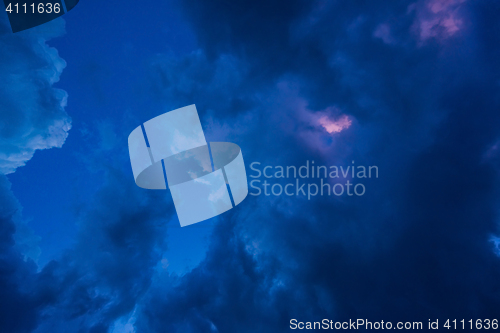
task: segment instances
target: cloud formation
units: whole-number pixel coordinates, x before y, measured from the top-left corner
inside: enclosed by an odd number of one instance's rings
[[[137,331],[160,330],[191,332],[274,332],[287,331],[289,319],[307,320],[365,318],[376,320],[409,321],[458,317],[478,318],[492,316],[499,305],[496,283],[500,277],[500,266],[489,237],[496,231],[498,174],[494,163],[484,163],[483,155],[496,141],[499,133],[497,84],[491,71],[497,72],[490,29],[499,25],[488,13],[487,5],[461,7],[474,22],[484,22],[476,27],[464,26],[457,15],[458,2],[419,2],[414,5],[426,15],[397,2],[360,4],[318,3],[241,2],[232,5],[220,0],[209,4],[191,1],[186,8],[210,62],[218,63],[221,58],[209,58],[215,54],[229,54],[245,64],[244,80],[254,83],[237,92],[247,100],[259,99],[246,113],[235,113],[224,120],[219,119],[214,129],[239,138],[249,159],[276,165],[297,165],[312,157],[319,163],[356,161],[379,165],[384,182],[372,183],[369,192],[360,200],[323,198],[308,202],[295,198],[258,197],[248,202],[217,226],[205,261],[181,279],[171,280],[166,274],[135,313]],[[317,141],[304,140],[304,134],[317,131],[304,114],[312,114],[327,126],[341,119],[356,119],[356,125],[342,131],[332,140],[318,134]],[[177,72],[175,66],[164,70],[184,81],[191,73]],[[453,36],[458,38],[448,44],[422,43],[433,38],[440,41]],[[330,108],[340,109],[344,116],[323,118]],[[491,46],[486,51],[469,38],[475,37]],[[218,102],[207,97],[204,101],[216,110]],[[457,55],[451,50],[458,45],[465,50]],[[176,84],[168,82],[163,89],[167,91]],[[265,29],[273,21],[276,29]],[[415,35],[415,21],[421,31]],[[217,26],[209,25],[216,16]],[[459,35],[459,29],[470,29]]]
[[[167,248],[165,223],[174,213],[168,197],[134,187],[125,149],[115,142],[126,142],[125,135],[110,135],[110,126],[100,123],[101,149],[83,156],[87,164],[103,173],[103,184],[91,201],[79,209],[80,234],[73,249],[35,273],[32,263],[22,261],[20,254],[12,255],[13,213],[20,206],[10,197],[9,209],[4,211],[4,252],[9,254],[2,282],[23,311],[23,326],[9,314],[2,319],[10,331],[62,332],[288,332],[289,320],[356,319],[427,322],[428,318],[493,318],[499,306],[498,285],[500,274],[498,251],[498,140],[500,132],[497,61],[500,25],[491,8],[493,2],[419,1],[409,8],[406,1],[365,2],[283,1],[192,1],[182,2],[186,18],[192,25],[201,49],[186,55],[156,55],[147,75],[152,96],[169,110],[196,102],[208,140],[232,141],[242,147],[247,165],[254,160],[269,165],[303,165],[306,160],[315,160],[318,165],[348,165],[352,163],[379,166],[380,178],[367,183],[367,193],[361,197],[318,197],[310,201],[297,197],[248,197],[242,205],[217,218],[204,261],[181,277],[171,272],[162,253]],[[124,122],[133,129],[138,122]]]
[[[65,63],[57,54],[56,50],[47,46],[46,41],[64,33],[64,22],[60,20],[53,21],[45,26],[21,33],[12,34],[5,14],[0,19],[0,71],[2,79],[0,86],[0,226],[1,233],[0,262],[1,279],[0,277],[1,303],[0,326],[2,331],[11,332],[31,332],[36,326],[38,315],[37,311],[42,305],[34,287],[37,267],[34,261],[39,256],[38,238],[22,218],[22,207],[12,193],[10,181],[4,175],[11,173],[31,159],[36,150],[62,146],[72,123],[64,110],[66,104],[67,94],[62,90],[53,88],[53,84],[58,80]]]
[[[417,32],[421,41],[423,42],[430,38],[445,39],[453,36],[463,29],[464,22],[459,13],[461,4],[465,3],[468,0],[433,0],[425,2],[419,9],[416,5],[408,7],[410,11],[415,10],[417,11],[417,17],[413,27]]]
[[[31,159],[36,150],[48,149],[62,146],[71,127],[71,120],[64,109],[67,102],[67,92],[52,86],[58,81],[62,71],[66,65],[65,61],[59,57],[56,49],[47,45],[45,41],[64,34],[64,20],[56,20],[27,31],[13,34],[7,26],[8,22],[6,16],[2,15],[0,26],[0,46],[3,51],[0,57],[0,71],[2,75],[2,83],[0,87],[0,129],[0,173],[5,174],[12,173]]]

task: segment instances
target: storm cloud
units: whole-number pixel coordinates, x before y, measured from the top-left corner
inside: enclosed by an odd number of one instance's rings
[[[216,218],[204,260],[181,276],[170,271],[163,255],[168,246],[166,222],[175,218],[170,196],[134,187],[125,149],[127,130],[137,126],[136,119],[129,119],[130,112],[145,118],[148,111],[131,110],[115,119],[123,128],[100,122],[97,127],[100,136],[80,158],[103,182],[77,210],[78,236],[72,248],[37,271],[36,265],[14,250],[14,220],[19,217],[20,205],[10,193],[7,180],[2,184],[7,209],[1,210],[4,266],[2,280],[11,299],[23,310],[22,326],[14,315],[5,314],[2,325],[11,331],[66,332],[288,332],[290,319],[312,321],[326,318],[337,321],[361,318],[376,321],[422,321],[425,327],[428,319],[494,318],[500,306],[500,264],[498,254],[498,209],[500,117],[499,109],[499,5],[493,1],[384,1],[376,2],[296,1],[211,1],[191,0],[178,3],[196,38],[199,49],[185,54],[159,54],[149,57],[143,80],[150,98],[168,110],[196,103],[208,141],[231,141],[241,146],[247,168],[254,160],[266,165],[304,165],[307,160],[320,165],[378,165],[380,177],[366,181],[366,194],[360,197],[249,196],[236,208]],[[60,129],[44,145],[12,144],[13,157],[25,147],[53,147],[63,144],[68,120],[62,110],[63,95],[51,90],[53,117],[40,128],[48,134],[52,125]],[[26,162],[13,162],[5,158],[6,174]],[[22,121],[19,131],[35,124]],[[57,65],[55,51],[45,50]],[[60,67],[53,65],[51,74],[58,76]]]

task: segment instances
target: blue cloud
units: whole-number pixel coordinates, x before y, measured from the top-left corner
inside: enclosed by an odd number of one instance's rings
[[[426,322],[430,318],[493,318],[499,305],[498,286],[500,267],[491,239],[498,229],[498,160],[496,146],[500,136],[498,106],[498,22],[492,2],[450,1],[444,8],[425,0],[409,7],[407,2],[358,3],[282,1],[205,2],[193,0],[183,3],[184,12],[198,39],[200,50],[186,55],[159,55],[152,60],[146,77],[152,96],[168,110],[196,102],[208,140],[232,141],[241,146],[247,163],[255,161],[271,165],[302,165],[309,159],[320,165],[356,163],[379,166],[380,178],[367,183],[367,194],[362,197],[318,197],[311,201],[298,197],[248,197],[243,204],[216,220],[205,258],[193,269],[180,277],[170,271],[163,255],[168,247],[166,222],[175,215],[168,197],[136,188],[127,162],[126,135],[138,122],[119,119],[123,133],[107,123],[98,123],[101,146],[80,158],[104,180],[92,199],[78,207],[80,232],[74,247],[36,273],[33,263],[12,252],[13,212],[20,208],[4,186],[9,209],[3,210],[4,252],[9,254],[2,282],[12,294],[8,296],[25,308],[23,326],[7,314],[2,325],[14,331],[57,332],[155,331],[184,332],[287,332],[289,320],[356,319]],[[337,132],[328,130],[326,123],[346,118],[352,122]],[[455,15],[448,23],[447,9]]]
[[[365,318],[372,320],[421,320],[457,317],[475,318],[493,316],[499,302],[496,285],[500,275],[498,261],[489,242],[490,234],[496,231],[498,174],[496,164],[484,161],[484,155],[499,136],[498,85],[493,73],[498,73],[492,29],[499,26],[488,13],[487,5],[457,4],[451,10],[463,24],[458,31],[442,22],[445,9],[435,9],[432,0],[418,3],[419,9],[408,10],[407,5],[324,4],[312,9],[288,2],[284,5],[250,2],[231,4],[221,1],[209,4],[192,1],[185,8],[208,56],[190,67],[217,68],[223,54],[243,63],[242,78],[232,85],[225,81],[231,91],[221,103],[207,96],[204,102],[222,110],[229,99],[259,100],[245,112],[223,112],[213,127],[214,131],[237,136],[248,159],[276,165],[300,165],[307,159],[323,163],[356,161],[379,165],[381,177],[361,200],[320,198],[310,202],[296,198],[257,198],[249,201],[216,228],[206,260],[179,281],[162,280],[136,312],[139,331],[166,330],[187,332],[286,331],[291,317],[306,320]],[[334,107],[357,120],[356,125],[335,137],[320,150],[305,144],[306,132],[320,139],[329,135],[304,120],[306,114],[324,113],[328,107]],[[166,65],[165,72],[183,82],[198,82],[196,74]],[[390,22],[394,36],[390,44],[375,33],[382,22]],[[435,13],[439,20],[424,34],[420,31]],[[176,83],[166,79],[163,92],[175,89]],[[193,84],[193,97],[203,93]],[[241,82],[253,82],[237,92]],[[467,22],[483,22],[473,27]],[[479,47],[478,40],[488,45]]]
[[[36,327],[38,315],[37,310],[41,303],[35,294],[34,283],[37,268],[35,263],[40,251],[37,244],[39,239],[27,225],[21,216],[22,208],[12,193],[10,181],[4,175],[11,173],[31,159],[36,150],[59,147],[63,144],[72,122],[64,110],[67,94],[63,91],[53,87],[66,63],[57,54],[56,50],[47,46],[46,40],[62,34],[64,30],[63,21],[55,21],[42,28],[37,28],[32,31],[12,35],[5,15],[0,18],[0,46],[3,50],[0,56],[0,72],[3,80],[0,86],[0,179],[0,220],[1,240],[0,259],[2,302],[2,312],[0,316],[0,326],[4,332],[28,332]]]
[[[0,35],[0,44],[3,50],[0,59],[0,70],[3,79],[0,89],[0,108],[4,111],[0,112],[0,173],[5,174],[11,173],[31,159],[36,150],[47,149],[55,147],[61,147],[65,140],[71,127],[71,120],[64,110],[67,100],[67,93],[63,90],[52,87],[58,81],[62,71],[66,65],[65,61],[58,56],[57,50],[47,45],[45,41],[64,34],[64,21],[60,20],[51,21],[45,25],[21,33],[13,34],[6,28],[7,18],[2,16]]]

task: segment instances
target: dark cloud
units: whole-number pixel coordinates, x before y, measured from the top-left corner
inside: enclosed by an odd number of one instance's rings
[[[41,27],[15,35],[11,33],[6,15],[2,15],[0,22],[0,71],[2,79],[0,86],[0,172],[0,275],[1,304],[0,327],[1,332],[31,332],[36,326],[39,308],[42,304],[36,295],[34,284],[37,266],[34,261],[39,256],[38,239],[22,218],[22,208],[12,193],[10,181],[3,175],[13,172],[29,160],[36,150],[59,147],[63,144],[70,126],[70,120],[64,110],[66,99],[66,93],[53,87],[65,65],[64,61],[58,57],[57,51],[46,44],[47,40],[64,33],[64,22],[57,20]]]
[[[153,95],[169,109],[197,103],[208,140],[238,142],[247,165],[254,161],[274,165],[303,165],[307,159],[321,164],[379,165],[380,177],[366,182],[367,192],[363,197],[317,197],[309,201],[303,197],[248,197],[241,205],[218,218],[206,257],[196,268],[182,276],[171,274],[161,261],[165,247],[165,220],[173,216],[171,201],[160,192],[140,190],[132,182],[125,148],[115,143],[127,141],[109,122],[98,123],[100,140],[94,153],[82,156],[90,170],[102,173],[103,186],[78,209],[80,234],[73,248],[35,274],[33,263],[13,251],[13,212],[20,208],[10,194],[2,222],[3,252],[8,254],[2,281],[19,308],[25,308],[22,327],[12,314],[2,318],[10,331],[73,332],[135,331],[140,332],[288,332],[289,320],[356,319],[426,322],[430,319],[493,318],[500,304],[500,262],[489,239],[498,231],[498,142],[500,135],[498,108],[498,24],[494,13],[499,10],[491,1],[479,4],[467,1],[378,2],[218,1],[207,2],[191,0],[182,4],[187,18],[192,24],[202,49],[184,56],[160,55],[153,59],[147,78]],[[345,119],[341,130],[332,130],[341,119]]]
[[[0,326],[4,332],[30,332],[36,325],[37,316],[36,309],[37,302],[31,293],[31,288],[36,270],[36,266],[31,259],[23,260],[23,256],[15,245],[14,236],[16,229],[16,224],[20,218],[20,213],[21,207],[13,195],[10,189],[10,183],[3,174],[0,179],[0,215],[0,307],[2,310],[0,314]]]
[[[227,83],[229,92],[220,107],[224,112],[206,116],[210,135],[229,136],[235,143],[240,140],[247,163],[257,160],[264,164],[301,165],[308,159],[326,163],[347,163],[354,159],[361,164],[377,164],[380,169],[380,179],[369,183],[367,194],[361,198],[316,198],[310,202],[297,198],[250,197],[215,230],[206,261],[180,280],[165,278],[141,307],[137,323],[139,331],[160,330],[191,332],[287,331],[290,318],[306,320],[364,318],[372,320],[411,321],[433,319],[494,317],[500,301],[497,281],[500,277],[499,262],[489,238],[497,231],[498,209],[498,167],[489,154],[499,135],[498,102],[498,64],[492,59],[498,52],[493,41],[498,25],[489,13],[496,6],[451,0],[440,7],[437,1],[423,1],[410,6],[403,4],[344,3],[307,5],[297,12],[283,4],[284,11],[281,19],[273,19],[273,10],[254,2],[224,3],[189,3],[186,10],[208,57],[189,65],[210,67],[230,55],[244,64],[240,82],[255,80],[257,70],[268,82],[235,90]],[[325,141],[329,134],[305,121],[333,107],[355,120],[352,127]],[[193,82],[213,82],[215,74],[208,79],[165,63],[164,71],[184,82],[189,79],[194,84],[187,91],[196,96],[201,92]],[[249,111],[230,113],[225,103],[229,98],[258,99]],[[172,91],[177,83],[166,81],[160,91]],[[208,97],[203,101],[217,110],[217,99]],[[270,21],[275,21],[275,30],[264,29]]]
[[[172,213],[172,209],[164,200],[162,191],[145,191],[126,181],[128,177],[120,171],[110,167],[106,183],[95,196],[93,201],[81,211],[80,222],[81,230],[75,246],[61,258],[46,265],[39,274],[37,289],[45,291],[43,297],[48,305],[41,310],[43,319],[40,323],[37,332],[54,332],[106,331],[117,319],[133,310],[136,303],[148,289],[156,266],[166,248],[166,220]]]
[[[0,332],[106,332],[117,318],[133,310],[137,301],[148,288],[156,266],[166,248],[164,240],[166,236],[165,221],[173,214],[172,207],[164,202],[164,193],[142,190],[126,180],[128,176],[122,169],[124,164],[129,171],[127,148],[116,144],[118,140],[126,143],[126,136],[122,133],[117,137],[116,128],[108,122],[100,120],[97,124],[98,134],[91,137],[86,148],[94,150],[93,154],[82,157],[89,171],[102,179],[101,188],[91,191],[93,199],[77,204],[76,211],[80,232],[72,248],[60,258],[56,258],[43,267],[38,267],[34,261],[39,253],[36,236],[22,218],[22,207],[11,193],[9,180],[3,175],[0,179],[0,285],[2,292],[0,322]],[[71,121],[64,110],[67,94],[53,87],[65,65],[55,49],[48,46],[44,41],[64,33],[64,21],[58,20],[15,35],[6,30],[0,36],[0,43],[3,49],[0,71],[6,80],[0,88],[2,106],[0,136],[2,173],[11,173],[31,159],[35,150],[59,147],[65,142]],[[108,157],[112,151],[115,158]]]

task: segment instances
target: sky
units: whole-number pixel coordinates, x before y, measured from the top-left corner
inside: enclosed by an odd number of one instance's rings
[[[495,0],[339,1],[225,1],[180,0],[109,3],[82,0],[66,15],[35,28],[12,34],[5,11],[0,17],[0,332],[114,332],[290,332],[290,320],[306,321],[363,319],[395,322],[458,319],[499,319],[500,291],[499,173],[500,169],[500,4]],[[378,166],[378,177],[363,180],[367,191],[361,196],[249,195],[240,205],[219,216],[181,229],[169,191],[144,190],[135,185],[128,154],[127,135],[140,124],[162,113],[195,103],[208,142],[233,142],[241,147],[249,182],[254,179],[251,164],[298,167],[314,161],[316,165]],[[288,179],[271,180],[284,185]]]

